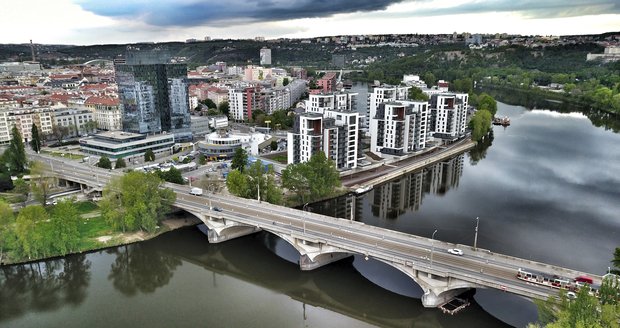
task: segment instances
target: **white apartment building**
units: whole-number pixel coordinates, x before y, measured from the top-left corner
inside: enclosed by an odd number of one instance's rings
[[[376,154],[405,155],[426,148],[427,128],[428,103],[424,101],[400,101],[398,102],[388,102],[379,104],[374,117],[370,118],[371,151]]]
[[[33,122],[37,126],[41,137],[52,133],[53,110],[50,108],[30,108],[10,109],[6,108],[4,109],[0,109],[0,144],[8,143],[12,137],[10,132],[15,124],[22,136],[24,142],[30,141],[32,137],[31,131]]]
[[[366,124],[367,131],[371,133],[369,130],[371,118],[375,117],[376,111],[378,107],[381,103],[392,101],[400,101],[408,99],[408,94],[410,87],[406,86],[395,86],[383,85],[385,86],[375,87],[368,95],[368,108],[366,118]]]
[[[288,133],[287,140],[288,164],[307,162],[315,154],[322,151],[327,157],[335,162],[337,169],[341,170],[346,169],[356,168],[359,155],[359,140],[360,116],[358,112],[352,111],[347,111],[327,110],[324,114],[316,113],[304,113],[296,117],[294,131]]]
[[[309,99],[305,101],[306,107],[306,111],[316,113],[322,114],[330,110],[351,111],[355,111],[357,104],[357,99],[358,93],[344,92],[333,92],[335,93],[321,94],[310,94]]]
[[[468,94],[462,93],[443,93],[430,96],[430,100],[429,131],[433,137],[443,139],[453,140],[464,135],[466,127],[466,118],[468,102]]]

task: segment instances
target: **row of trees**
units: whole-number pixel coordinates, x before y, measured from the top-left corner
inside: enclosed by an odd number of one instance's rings
[[[13,212],[7,203],[0,199],[0,259],[2,258],[4,249],[7,245],[14,252],[14,256],[33,259],[55,255],[64,255],[78,250],[81,236],[78,229],[79,217],[77,208],[73,200],[65,200],[50,208],[46,208],[40,205],[30,205],[20,210],[15,219]]]

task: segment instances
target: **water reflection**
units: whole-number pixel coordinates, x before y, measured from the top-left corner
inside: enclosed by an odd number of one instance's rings
[[[487,151],[492,145],[494,138],[494,133],[492,128],[491,131],[479,142],[475,146],[475,147],[470,150],[469,155],[470,159],[470,163],[472,166],[477,164],[486,157]]]
[[[463,174],[465,154],[461,154],[450,159],[435,164],[416,172],[406,174],[377,186],[367,194],[361,196],[350,194],[326,201],[309,205],[307,209],[321,214],[353,220],[361,220],[365,196],[371,200],[372,215],[381,219],[396,219],[409,210],[417,211],[421,206],[425,194],[444,195],[450,190],[458,187],[459,181]]]
[[[159,250],[154,248],[154,244],[149,242],[123,246],[110,250],[109,253],[115,254],[116,258],[111,267],[108,279],[112,281],[114,288],[127,296],[134,296],[137,292],[148,293],[152,293],[158,288],[162,287],[168,284],[172,277],[175,269],[182,263],[179,259]]]
[[[31,311],[40,312],[56,310],[66,305],[78,307],[86,298],[91,275],[90,270],[91,264],[86,255],[81,254],[60,259],[51,260],[20,265],[4,266],[0,267],[0,322],[16,318],[27,314]]]

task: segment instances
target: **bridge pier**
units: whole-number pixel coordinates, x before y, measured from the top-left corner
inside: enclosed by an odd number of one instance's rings
[[[460,294],[466,291],[467,287],[462,289],[455,289],[449,290],[442,292],[438,295],[437,295],[435,290],[431,289],[425,289],[424,288],[425,292],[421,299],[423,306],[427,308],[435,308],[441,305],[450,301]]]
[[[309,271],[340,260],[349,257],[353,255],[346,253],[326,253],[312,258],[306,254],[301,254],[299,262],[301,271]]]
[[[252,226],[241,226],[237,226],[231,227],[219,230],[209,228],[207,236],[209,243],[218,243],[237,238],[251,234],[255,233],[261,230],[260,228]]]

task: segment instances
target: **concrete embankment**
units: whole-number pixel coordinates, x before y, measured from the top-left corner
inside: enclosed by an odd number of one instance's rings
[[[352,190],[362,187],[374,186],[393,179],[403,174],[417,170],[444,160],[464,152],[474,147],[476,143],[474,141],[466,140],[449,146],[445,148],[438,148],[431,152],[406,158],[400,158],[383,161],[358,170],[348,175],[341,178],[343,186],[349,187]]]

